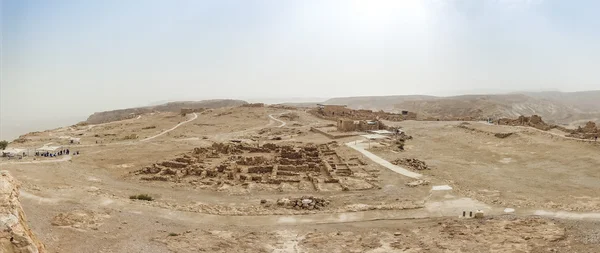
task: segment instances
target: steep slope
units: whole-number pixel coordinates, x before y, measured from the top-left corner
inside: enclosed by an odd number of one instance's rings
[[[101,112],[97,112],[89,116],[86,122],[90,124],[97,124],[121,120],[135,117],[140,114],[154,112],[154,111],[161,112],[178,112],[183,108],[197,109],[200,108],[216,108],[237,106],[247,104],[247,101],[226,99],[217,99],[213,100],[189,101],[171,102],[164,104],[153,106],[134,108],[116,110]]]
[[[15,179],[6,171],[0,171],[0,223],[3,227],[0,231],[0,252],[13,253],[39,253],[46,252],[44,246],[36,237],[30,229],[25,218],[19,199],[19,185]]]
[[[600,89],[595,91],[568,92],[538,92],[524,93],[527,95],[536,98],[543,99],[569,105],[578,110],[582,112],[589,113],[600,112]]]
[[[559,121],[576,112],[573,108],[560,103],[547,100],[534,98],[521,94],[508,94],[506,95],[470,95],[415,101],[407,101],[396,105],[397,109],[407,110],[416,112],[421,117],[428,117],[446,119],[470,117],[475,118],[484,118],[517,117],[521,115],[532,115],[537,114],[551,121]]]
[[[394,112],[405,110],[417,113],[420,119],[434,118],[439,119],[464,119],[471,118],[475,119],[494,118],[513,118],[522,115],[529,116],[538,114],[543,117],[548,123],[557,124],[575,124],[590,121],[600,122],[600,91],[585,91],[581,92],[541,92],[487,95],[466,95],[447,97],[423,96],[418,95],[408,96],[380,96],[332,98],[323,103],[345,105],[353,109],[359,109],[382,110]]]

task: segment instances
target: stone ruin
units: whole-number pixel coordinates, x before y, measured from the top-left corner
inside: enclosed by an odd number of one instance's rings
[[[173,159],[156,163],[133,172],[139,179],[147,181],[165,181],[198,185],[217,188],[226,184],[246,187],[250,184],[268,185],[278,187],[289,186],[318,191],[325,190],[363,190],[377,187],[365,178],[356,176],[354,171],[362,167],[363,165],[339,156],[333,148],[338,147],[336,142],[326,144],[295,146],[267,143],[259,147],[243,143],[215,143],[208,147],[196,148],[191,152]]]
[[[280,139],[285,136],[299,136],[305,134],[306,134],[306,132],[302,130],[293,128],[263,128],[257,132],[257,135],[250,135],[249,138],[255,140],[259,138],[264,138],[273,140]]]
[[[597,137],[600,137],[600,130],[597,126],[595,122],[590,121],[586,123],[586,125],[582,128],[580,125],[577,130],[572,130],[568,137],[571,137],[583,139],[593,139]]]
[[[291,209],[300,210],[321,210],[330,205],[330,201],[324,199],[311,196],[303,196],[298,198],[281,198],[276,201],[277,206]],[[261,200],[261,204],[267,206],[270,204],[265,200]]]
[[[417,179],[419,180],[412,181],[405,184],[406,186],[411,187],[426,186],[430,184],[431,183],[427,180],[421,179]]]
[[[406,111],[401,114],[386,112],[382,110],[378,111],[367,110],[363,109],[356,110],[348,108],[344,105],[319,105],[318,107],[308,112],[318,117],[332,120],[336,120],[340,118],[344,118],[352,120],[371,120],[376,119],[380,120],[399,121],[413,119],[413,120],[417,118],[415,113],[410,112]]]
[[[556,127],[556,126],[545,123],[540,116],[536,115],[532,115],[531,117],[521,116],[520,116],[516,119],[514,119],[502,118],[497,121],[498,125],[522,126],[528,126],[536,128],[541,130],[546,131],[550,130]]]
[[[378,120],[358,120],[342,119],[337,120],[337,130],[341,132],[354,132],[358,131],[358,132],[374,130],[382,130],[387,129],[387,126]]]
[[[404,158],[400,159],[397,159],[391,162],[392,164],[397,165],[404,165],[415,170],[425,170],[430,169],[428,165],[423,161],[413,158]]]
[[[584,139],[592,139],[596,137],[600,137],[600,130],[593,121],[588,121],[584,127],[578,127],[578,129],[568,129],[564,127],[545,123],[539,115],[533,115],[530,117],[521,116],[516,119],[511,119],[503,118],[498,120],[497,122],[499,125],[522,126],[528,126],[536,128],[541,130],[546,131],[553,129],[557,129],[562,131],[568,133],[567,137],[570,137]],[[508,136],[496,136],[500,138],[504,138]]]

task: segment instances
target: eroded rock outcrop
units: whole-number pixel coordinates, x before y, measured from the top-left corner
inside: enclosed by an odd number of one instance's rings
[[[555,126],[547,123],[543,121],[541,117],[537,115],[533,115],[529,117],[524,116],[520,116],[516,119],[512,119],[504,118],[499,119],[497,123],[500,125],[521,126],[528,126],[536,128],[545,131],[552,129],[557,127]]]
[[[19,200],[19,192],[20,184],[6,171],[0,171],[0,252],[9,253],[31,253],[46,252],[44,245],[40,242],[29,228]]]
[[[570,134],[566,136],[571,137],[583,139],[593,139],[599,136],[600,136],[600,129],[596,126],[595,122],[590,121],[586,123],[586,124],[582,129],[581,125],[578,129],[572,131],[571,134]]]

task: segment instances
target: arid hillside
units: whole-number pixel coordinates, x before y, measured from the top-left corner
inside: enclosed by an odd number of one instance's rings
[[[236,106],[247,104],[247,102],[242,100],[222,99],[217,99],[213,100],[189,101],[171,102],[159,105],[153,106],[133,108],[114,110],[111,111],[97,112],[89,116],[86,122],[90,124],[95,124],[104,123],[126,119],[133,118],[145,113],[156,112],[178,112],[183,108],[197,109],[200,108],[218,108]]]
[[[407,101],[418,101],[430,99],[434,99],[437,98],[433,96],[417,95],[403,95],[399,96],[376,96],[354,97],[348,97],[332,98],[323,102],[323,104],[338,105],[346,105],[353,109],[383,110],[387,111],[391,111],[395,109],[394,105]]]
[[[388,130],[401,129],[402,133],[391,135],[385,131],[369,135],[360,128],[349,132],[337,128],[331,117],[320,117],[306,109],[255,104],[186,112],[147,112],[130,119],[100,124],[77,125],[26,134],[19,141],[10,143],[4,157],[0,158],[0,224],[8,225],[0,234],[0,252],[96,253],[101,252],[127,253],[244,252],[462,252],[469,253],[492,252],[600,252],[600,176],[598,172],[600,143],[589,138],[574,137],[560,128],[550,128],[538,117],[507,119],[505,124],[488,124],[484,122],[402,120],[385,122]],[[575,134],[599,133],[598,127],[589,123]],[[347,115],[361,117],[370,112],[363,110]],[[333,112],[344,111],[349,108],[332,106]],[[371,112],[382,118],[381,112]]]
[[[600,113],[600,90],[595,91],[571,92],[547,92],[525,93],[527,95],[536,98],[548,100],[565,104],[569,105],[582,112],[593,112]]]
[[[550,120],[555,121],[563,119],[577,112],[573,108],[567,105],[547,100],[534,98],[520,94],[512,94],[508,95],[470,95],[415,101],[406,101],[395,105],[398,110],[407,110],[416,112],[423,118],[433,117],[432,118],[448,119],[460,117],[485,118],[515,117],[522,115],[531,115],[538,114]]]
[[[516,94],[476,95],[467,95],[447,97],[423,96],[382,96],[335,98],[325,101],[324,104],[342,104],[354,109],[360,109],[383,110],[395,112],[406,110],[416,112],[420,119],[434,118],[439,119],[474,118],[495,118],[540,115],[550,123],[557,124],[570,124],[575,122],[600,121],[600,91],[586,91],[584,92],[545,92]]]

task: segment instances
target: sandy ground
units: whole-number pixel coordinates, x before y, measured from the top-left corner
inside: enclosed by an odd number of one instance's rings
[[[415,138],[407,142],[406,151],[398,154],[383,150],[373,152],[389,160],[401,157],[419,158],[429,164],[434,168],[421,172],[432,177],[446,180],[464,195],[492,204],[515,208],[545,208],[569,211],[600,211],[600,172],[600,143],[583,142],[551,135],[530,129],[504,126],[491,126],[474,123],[469,126],[483,131],[474,131],[458,127],[460,122],[414,122],[407,121],[399,124]],[[493,134],[511,132],[515,134],[503,139],[495,137]]]
[[[403,122],[399,123],[414,139],[407,142],[406,151],[397,153],[382,149],[369,150],[387,161],[403,157],[418,158],[428,163],[432,170],[418,171],[431,184],[414,187],[405,185],[415,180],[384,167],[344,144],[360,138],[337,139],[339,146],[335,151],[342,157],[359,159],[364,162],[355,172],[374,176],[377,188],[360,191],[266,191],[260,188],[240,189],[234,187],[221,191],[202,189],[181,183],[140,181],[129,173],[143,167],[176,157],[193,149],[233,139],[251,142],[256,138],[263,143],[326,143],[333,140],[309,131],[311,126],[331,123],[297,110],[298,121],[288,121],[277,117],[286,110],[267,108],[224,108],[201,113],[194,119],[174,114],[148,114],[136,119],[93,126],[67,127],[29,135],[27,145],[34,147],[50,142],[60,143],[60,136],[78,136],[83,139],[81,145],[64,146],[81,151],[80,156],[36,159],[30,157],[17,161],[0,161],[0,165],[22,182],[21,201],[31,227],[51,252],[393,252],[600,252],[600,204],[600,176],[597,170],[600,166],[600,146],[557,138],[524,129],[498,129],[494,126],[480,126],[480,132],[457,127],[461,122]],[[321,211],[298,211],[259,204],[263,199],[271,203],[282,197],[298,197],[304,194],[331,200],[331,206]],[[463,213],[480,209],[487,213],[484,219],[458,218]],[[131,200],[128,196],[148,193],[155,201]],[[515,131],[516,135],[503,139],[494,137],[493,132]],[[447,185],[454,189],[443,191],[432,191],[432,186]],[[170,129],[169,132],[143,142],[138,141]],[[504,214],[505,207],[516,209],[512,214]],[[136,139],[122,139],[132,133],[139,135]],[[283,137],[275,142],[268,139],[274,136]]]

